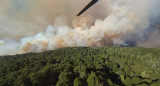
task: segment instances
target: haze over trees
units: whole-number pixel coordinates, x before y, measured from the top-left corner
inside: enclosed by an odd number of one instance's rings
[[[0,86],[160,86],[160,51],[159,49],[128,47],[97,47],[93,48],[83,47],[73,47],[71,48],[66,48],[58,49],[41,53],[31,53],[19,55],[9,56],[0,56]]]

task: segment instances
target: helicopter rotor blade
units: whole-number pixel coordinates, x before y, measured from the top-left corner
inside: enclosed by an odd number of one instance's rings
[[[79,16],[83,13],[93,5],[99,1],[97,0],[93,0],[83,9],[82,10],[80,13],[79,12],[77,16]]]

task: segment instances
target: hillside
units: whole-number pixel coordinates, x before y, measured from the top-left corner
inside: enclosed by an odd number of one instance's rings
[[[110,86],[147,86],[160,86],[160,50],[158,49],[147,48],[125,47],[98,47],[94,48],[82,47],[75,47],[71,48],[66,48],[58,49],[41,53],[32,53],[19,55],[9,56],[0,56],[0,86],[56,86]]]

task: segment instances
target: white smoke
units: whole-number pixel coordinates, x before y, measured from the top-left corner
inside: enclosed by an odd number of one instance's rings
[[[136,41],[140,46],[144,44],[138,41],[145,38],[145,33],[150,27],[151,23],[151,19],[153,19],[159,15],[160,15],[160,12],[157,10],[160,5],[156,4],[160,1],[156,0],[103,0],[99,2],[80,17],[75,17],[76,13],[81,10],[79,9],[78,11],[72,8],[67,8],[65,6],[74,7],[76,2],[75,0],[69,0],[67,4],[66,0],[58,1],[64,4],[64,8],[59,8],[61,12],[54,13],[50,12],[51,7],[45,7],[50,8],[48,12],[54,15],[52,17],[47,13],[38,17],[34,17],[37,21],[32,21],[24,19],[19,19],[19,17],[14,17],[8,18],[5,16],[0,16],[0,25],[1,23],[0,30],[12,33],[7,35],[1,31],[0,34],[1,38],[0,43],[0,55],[9,55],[25,53],[30,52],[42,52],[48,50],[52,50],[57,48],[79,46],[91,46],[89,47],[98,46],[113,45],[117,45],[125,43],[125,41],[130,40]],[[54,23],[55,24],[48,23],[53,18]],[[50,24],[43,33],[44,28],[48,24]],[[33,6],[32,10],[37,8],[39,6],[35,5],[37,6]],[[35,12],[31,12],[31,16],[35,16]],[[55,7],[58,11],[59,5],[55,5]],[[46,1],[39,0],[41,4]],[[51,4],[45,3],[43,7]],[[58,17],[57,13],[58,13],[65,16],[59,16]],[[33,35],[39,31],[43,31],[37,34]],[[36,13],[41,13],[44,11],[39,11]],[[147,38],[151,39],[155,36],[153,36]],[[159,41],[156,41],[155,45],[159,43]],[[17,0],[18,3],[21,0]],[[19,9],[23,11],[25,9]],[[98,10],[96,9],[100,9],[100,13]],[[75,10],[72,13],[71,10]],[[15,35],[13,37],[13,31]],[[11,39],[5,39],[9,37]],[[70,13],[68,16],[68,11]],[[159,40],[157,37],[156,40]]]

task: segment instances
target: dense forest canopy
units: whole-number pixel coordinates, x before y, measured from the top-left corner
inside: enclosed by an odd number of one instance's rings
[[[75,47],[70,48],[66,48],[58,49],[41,53],[31,53],[19,55],[9,56],[0,56],[0,86],[160,86],[160,49],[148,48],[126,47],[97,47],[93,48],[85,47]]]

